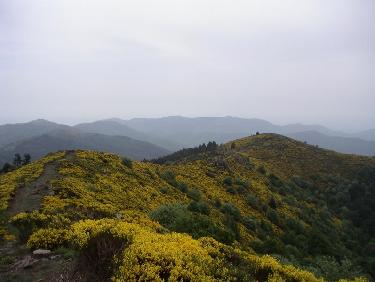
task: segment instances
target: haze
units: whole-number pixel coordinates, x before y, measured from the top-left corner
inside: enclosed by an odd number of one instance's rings
[[[297,122],[322,124],[336,129],[357,130],[375,127],[375,2],[371,0],[312,0],[194,1],[144,1],[82,1],[0,0],[0,124],[42,118],[60,122],[75,123],[90,120],[113,117],[127,118],[177,115],[192,116],[233,116],[262,118],[280,124]]]

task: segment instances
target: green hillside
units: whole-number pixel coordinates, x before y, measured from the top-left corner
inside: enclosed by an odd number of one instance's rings
[[[71,281],[86,281],[113,279],[123,281],[332,281],[343,279],[362,281],[375,276],[375,235],[375,159],[340,154],[310,146],[279,135],[263,134],[241,139],[209,149],[203,147],[151,162],[132,162],[112,154],[89,151],[71,151],[55,153],[17,170],[0,176],[1,235],[4,254],[0,270],[5,279],[19,279],[26,276],[32,279],[53,279],[60,275]],[[31,250],[40,248],[52,250],[61,256],[48,264],[40,271],[9,271],[23,250],[23,243]]]

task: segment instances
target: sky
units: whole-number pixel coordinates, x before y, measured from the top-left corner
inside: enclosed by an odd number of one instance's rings
[[[105,118],[161,117],[173,115],[194,116],[233,116],[265,119],[278,124],[296,123],[321,124],[336,129],[352,131],[375,127],[375,1],[371,0],[173,0],[101,0],[0,0],[0,124],[26,121],[41,118],[69,124]]]

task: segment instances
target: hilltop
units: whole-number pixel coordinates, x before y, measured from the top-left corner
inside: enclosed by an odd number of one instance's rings
[[[0,176],[1,235],[3,241],[14,242],[2,248],[7,258],[2,260],[3,278],[19,278],[32,273],[34,279],[44,278],[54,279],[53,273],[75,280],[92,275],[91,280],[113,277],[124,281],[161,279],[197,281],[203,280],[272,281],[335,281],[339,279],[375,275],[374,243],[375,217],[375,159],[342,154],[308,145],[277,134],[261,134],[240,139],[218,146],[202,146],[194,150],[179,152],[165,158],[145,162],[131,161],[112,154],[81,150],[58,152],[11,172]],[[7,270],[20,257],[14,254],[24,244],[32,250],[40,248],[49,249],[62,256],[45,266],[44,272],[31,272],[23,269],[11,272]]]

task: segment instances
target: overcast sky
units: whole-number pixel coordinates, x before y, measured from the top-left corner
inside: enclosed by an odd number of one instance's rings
[[[185,1],[171,0],[97,1],[63,0],[0,0],[0,123],[25,121],[38,118],[71,123],[111,117],[129,118],[134,117],[155,117],[173,115],[196,116],[233,116],[262,118],[280,124],[297,122],[322,124],[338,129],[356,130],[375,127],[375,0],[191,0]]]

